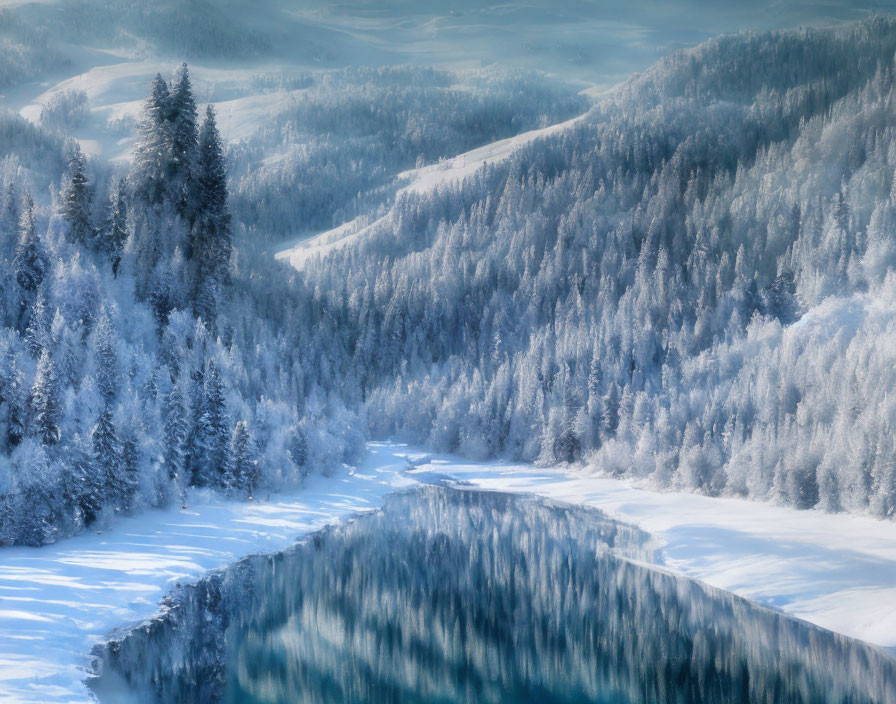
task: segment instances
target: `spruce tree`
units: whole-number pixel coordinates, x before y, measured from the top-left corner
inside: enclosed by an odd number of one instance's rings
[[[25,435],[25,429],[27,421],[27,414],[26,393],[24,389],[23,374],[19,367],[12,349],[8,349],[4,359],[0,361],[0,428],[5,428],[5,437],[0,435],[0,448],[9,450],[17,446]]]
[[[228,415],[226,408],[224,386],[215,362],[209,362],[206,369],[201,410],[197,430],[197,446],[194,450],[198,453],[197,474],[193,482],[200,485],[222,486],[227,484],[225,474],[230,436]]]
[[[65,454],[68,459],[63,479],[65,496],[76,505],[82,522],[86,526],[90,526],[98,516],[104,500],[103,493],[104,488],[103,479],[95,469],[92,447],[86,440],[76,433],[67,448]]]
[[[246,421],[241,420],[236,425],[232,434],[229,448],[228,471],[228,481],[235,491],[253,498],[257,478],[258,464],[255,454],[255,447]]]
[[[204,472],[203,465],[203,455],[201,446],[202,428],[202,419],[204,410],[205,382],[205,372],[203,367],[199,366],[190,371],[188,400],[190,405],[190,417],[188,440],[185,447],[185,468],[189,485],[198,486],[202,484]]]
[[[164,458],[169,479],[175,486],[183,500],[183,487],[187,458],[187,449],[186,444],[189,433],[189,411],[187,401],[179,383],[175,383],[165,398],[163,407],[164,435],[163,443],[164,451]]]
[[[305,477],[308,473],[306,466],[308,458],[308,442],[302,429],[297,427],[292,427],[289,436],[287,450],[289,457],[295,466],[297,466]]]
[[[172,162],[170,180],[171,193],[178,213],[189,218],[192,214],[194,197],[193,172],[196,164],[198,145],[198,120],[196,106],[192,91],[187,64],[183,63],[179,71],[177,78],[172,88],[171,103],[171,118]]]
[[[39,287],[43,280],[47,265],[45,256],[35,229],[33,211],[33,203],[30,193],[26,191],[23,200],[23,205],[19,228],[19,238],[14,263],[16,279],[20,289],[19,304],[19,329],[22,330],[27,325],[28,313]]]
[[[176,292],[179,282],[175,281],[175,275],[172,269],[171,262],[165,259],[159,259],[148,278],[148,301],[153,311],[160,330],[167,324],[170,313],[177,307]]]
[[[107,497],[119,497],[121,493],[121,480],[119,475],[121,464],[121,450],[113,420],[112,408],[108,405],[104,405],[91,434],[93,449],[94,471],[103,488],[103,495]]]
[[[20,542],[36,547],[54,542],[58,537],[63,517],[62,510],[65,500],[59,476],[51,471],[49,458],[43,447],[39,447],[35,453],[30,453],[20,469],[28,479],[28,484],[24,487],[21,513],[20,534]]]
[[[87,180],[85,159],[77,143],[72,142],[65,185],[62,193],[61,214],[69,227],[69,235],[72,241],[83,246],[93,247],[96,239],[90,216],[91,210],[92,190]]]
[[[95,377],[98,389],[105,403],[110,404],[114,401],[120,384],[119,361],[115,345],[114,332],[107,310],[103,309],[100,314],[93,336],[93,350],[95,369]]]
[[[172,139],[170,118],[171,108],[171,98],[166,81],[158,73],[153,81],[150,94],[144,104],[143,116],[138,127],[138,137],[129,178],[133,194],[143,202],[150,205],[158,205],[165,201],[168,192],[167,181],[171,167]]]
[[[0,261],[13,259],[18,236],[20,216],[19,209],[19,200],[14,183],[10,182],[0,198]]]
[[[15,481],[12,481],[6,492],[0,495],[0,546],[13,545],[21,542],[21,535],[19,526],[21,513],[19,509],[19,504],[22,498],[20,489]]]
[[[131,513],[136,507],[136,499],[139,486],[139,457],[138,440],[135,428],[132,423],[125,431],[121,447],[119,478],[117,489],[117,504],[122,512]]]
[[[110,196],[106,221],[97,247],[107,255],[112,266],[113,276],[117,278],[122,257],[128,237],[127,220],[126,185],[122,178],[115,190]]]
[[[30,313],[30,318],[25,333],[25,339],[29,349],[34,357],[40,357],[43,350],[50,349],[51,341],[51,314],[45,293],[45,287],[41,285]]]
[[[40,357],[30,398],[31,428],[35,435],[40,438],[44,445],[54,445],[60,440],[60,424],[62,412],[61,396],[54,364],[51,358],[49,350],[44,349]]]
[[[196,181],[196,208],[188,254],[188,258],[192,261],[194,273],[194,307],[196,315],[209,322],[214,321],[216,301],[220,285],[226,282],[232,246],[231,237],[231,221],[227,198],[227,177],[223,146],[216,125],[213,107],[208,106],[200,134]]]

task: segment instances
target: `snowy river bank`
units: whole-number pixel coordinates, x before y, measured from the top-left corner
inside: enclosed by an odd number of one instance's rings
[[[449,457],[429,456],[397,444],[370,443],[368,455],[358,468],[330,478],[314,477],[303,490],[244,505],[194,493],[187,510],[154,511],[119,521],[107,533],[91,533],[44,548],[7,548],[0,551],[0,700],[7,702],[84,702],[90,697],[83,683],[90,664],[89,649],[114,629],[155,615],[160,598],[174,586],[250,554],[282,550],[302,535],[356,513],[377,508],[390,492],[447,477],[484,489],[532,493],[556,500],[591,506],[652,533],[662,547],[662,559],[667,568],[852,637],[892,648],[896,641],[896,525],[864,518],[805,512],[736,500],[650,492],[619,481],[557,469],[490,463],[467,463]]]

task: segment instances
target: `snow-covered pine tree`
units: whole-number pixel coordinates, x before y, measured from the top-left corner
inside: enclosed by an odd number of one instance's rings
[[[117,503],[119,510],[125,513],[132,513],[136,507],[136,501],[139,485],[139,474],[140,462],[138,442],[136,433],[137,429],[132,424],[124,428],[123,437],[121,444],[120,467],[117,490]]]
[[[172,137],[171,124],[169,119],[171,111],[171,98],[167,83],[159,73],[152,82],[150,94],[144,104],[143,115],[138,127],[138,137],[129,178],[132,193],[146,205],[160,205],[168,194],[168,180],[172,150]]]
[[[120,380],[119,361],[115,347],[114,332],[108,312],[104,307],[100,313],[93,335],[92,345],[95,369],[95,381],[104,403],[109,404],[113,403],[118,391]]]
[[[195,210],[187,258],[192,261],[194,276],[194,309],[197,316],[211,324],[215,319],[217,298],[222,284],[226,284],[231,253],[231,219],[228,206],[227,189],[227,178],[223,146],[216,125],[214,110],[208,105],[200,133],[198,160],[196,170],[196,195]]]
[[[45,290],[45,285],[40,285],[35,302],[30,313],[28,325],[25,331],[25,339],[29,349],[34,357],[39,358],[43,350],[51,348],[51,313]]]
[[[308,441],[302,429],[298,427],[292,427],[288,435],[287,452],[290,459],[293,463],[299,469],[304,477],[308,474],[307,466],[308,456]]]
[[[49,350],[45,349],[41,352],[30,397],[30,420],[29,427],[32,433],[41,440],[43,444],[49,446],[54,445],[60,440],[60,424],[62,413],[62,407],[60,390],[54,364]]]
[[[200,486],[225,486],[229,483],[226,474],[226,464],[230,437],[229,420],[225,400],[225,390],[215,361],[209,361],[205,370],[200,412],[194,434],[195,442],[192,452],[194,458],[193,483]]]
[[[123,252],[129,235],[127,227],[127,216],[126,183],[122,178],[110,196],[108,206],[106,221],[99,235],[98,248],[107,255],[112,266],[113,276],[117,277]]]
[[[194,170],[196,165],[199,140],[198,133],[198,117],[187,65],[183,63],[171,90],[171,112],[172,166],[170,171],[169,186],[178,213],[190,221],[194,207]]]
[[[85,247],[91,247],[95,246],[96,235],[91,221],[91,212],[92,190],[87,179],[85,159],[77,143],[73,141],[70,145],[70,153],[65,183],[61,197],[60,213],[68,225],[68,233],[71,240]]]
[[[81,520],[85,526],[91,525],[98,516],[104,501],[104,484],[102,476],[96,471],[91,444],[76,433],[66,447],[65,455],[67,459],[63,479],[64,494],[73,504],[76,508]]]
[[[121,506],[120,501],[122,494],[122,483],[120,475],[121,465],[121,449],[114,423],[112,409],[105,404],[91,432],[94,466],[93,471],[102,482],[104,496],[107,500],[111,499],[117,510]]]
[[[8,451],[17,446],[25,435],[25,430],[27,419],[27,407],[23,376],[13,349],[9,347],[0,362],[0,450]]]
[[[30,192],[26,191],[23,198],[19,229],[19,238],[14,261],[16,280],[20,288],[18,330],[24,330],[27,325],[30,310],[47,268],[47,261],[40,241],[36,233],[34,220],[33,201]]]
[[[229,480],[232,487],[236,492],[247,496],[251,499],[253,497],[257,480],[258,464],[254,442],[249,431],[248,423],[244,420],[240,420],[236,425],[232,434],[229,448],[228,467]]]
[[[63,488],[58,473],[54,472],[45,448],[39,445],[33,451],[20,456],[20,471],[22,476],[27,478],[18,513],[20,541],[25,544],[37,546],[50,542],[54,542],[63,525],[63,508],[65,504],[65,498],[62,494]]]
[[[18,238],[20,217],[19,208],[19,198],[14,183],[10,182],[0,195],[0,261],[11,261],[14,256],[16,244]]]
[[[187,456],[187,450],[186,443],[189,436],[189,407],[184,393],[180,383],[175,382],[164,400],[163,409],[164,432],[163,441],[164,460],[167,470],[168,476],[182,501],[185,483],[188,479],[185,475]]]

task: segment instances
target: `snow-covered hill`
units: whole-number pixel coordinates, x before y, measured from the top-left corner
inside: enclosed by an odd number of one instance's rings
[[[395,181],[401,184],[396,193],[396,199],[407,193],[426,193],[447,185],[456,185],[486,165],[499,163],[506,159],[522,146],[569,129],[587,117],[587,113],[566,121],[543,128],[528,131],[513,137],[494,142],[443,160],[438,163],[399,173]],[[277,252],[276,258],[287,262],[300,271],[306,262],[316,257],[321,257],[348,245],[355,244],[376,227],[383,224],[385,218],[379,218],[371,222],[369,216],[363,215],[348,222],[310,237],[303,237],[296,243]]]

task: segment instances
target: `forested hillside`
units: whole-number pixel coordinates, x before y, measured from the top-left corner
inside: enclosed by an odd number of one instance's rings
[[[157,76],[144,107],[135,154],[127,177],[116,181],[100,164],[91,168],[76,145],[16,118],[6,117],[8,148],[3,164],[0,217],[0,542],[42,544],[107,521],[112,516],[183,499],[186,486],[208,486],[245,499],[257,491],[296,485],[311,468],[323,472],[357,456],[364,440],[360,422],[329,390],[333,384],[302,350],[301,332],[313,326],[313,308],[277,267],[258,269],[249,250],[241,256],[233,247],[224,152],[211,106],[200,120],[185,65],[171,83]],[[37,208],[27,184],[51,188],[51,204]],[[57,189],[53,170],[64,167],[64,178]]]
[[[256,240],[280,240],[337,225],[356,216],[372,212],[393,200],[399,173],[523,132],[574,117],[586,111],[591,102],[565,83],[533,72],[503,70],[495,67],[457,72],[405,66],[388,68],[354,68],[307,78],[307,84],[278,112],[268,118],[256,132],[230,150],[235,216]]]
[[[674,55],[601,98],[587,121],[561,135],[534,144],[458,185],[423,194],[405,193],[385,220],[356,243],[306,265],[303,275],[337,332],[340,372],[358,381],[373,436],[396,435],[446,450],[550,462],[585,461],[601,472],[649,478],[659,485],[887,516],[896,510],[895,396],[896,298],[893,177],[896,166],[896,21],[878,18],[837,30],[809,30],[724,37]]]
[[[487,71],[456,74],[407,68],[345,71],[314,79],[254,136],[226,148],[212,109],[198,108],[187,71],[153,81],[136,130],[136,146],[127,169],[86,157],[65,133],[86,105],[78,94],[63,95],[37,124],[6,113],[0,120],[0,542],[41,544],[105,523],[113,516],[184,499],[186,487],[205,486],[244,498],[298,484],[305,474],[357,459],[366,438],[393,436],[472,456],[584,463],[596,471],[647,479],[655,485],[892,517],[896,511],[896,401],[892,392],[896,362],[896,205],[893,190],[896,161],[896,21],[878,18],[843,29],[731,35],[676,54],[597,99],[587,118],[457,182],[398,192],[398,171],[578,113],[585,101],[533,75]],[[294,272],[270,260],[269,243],[289,232],[367,213],[386,215],[352,242]]]
[[[368,433],[358,375],[346,372],[342,333],[322,303],[322,292],[270,258],[270,243],[365,208],[383,208],[394,199],[399,171],[582,112],[590,102],[568,87],[533,73],[486,69],[458,73],[421,68],[361,69],[325,73],[263,72],[215,88],[204,69],[203,92],[260,91],[245,99],[277,106],[249,137],[227,145],[219,133],[214,111],[199,110],[186,66],[170,80],[156,76],[137,121],[124,112],[102,128],[134,145],[123,163],[88,157],[68,134],[96,135],[95,96],[116,92],[106,85],[56,90],[35,122],[0,109],[0,428],[0,542],[38,544],[106,525],[111,517],[183,500],[187,486],[208,486],[241,498],[298,485],[309,472],[327,472],[359,457]],[[253,122],[253,112],[236,109],[225,99],[226,119]]]

